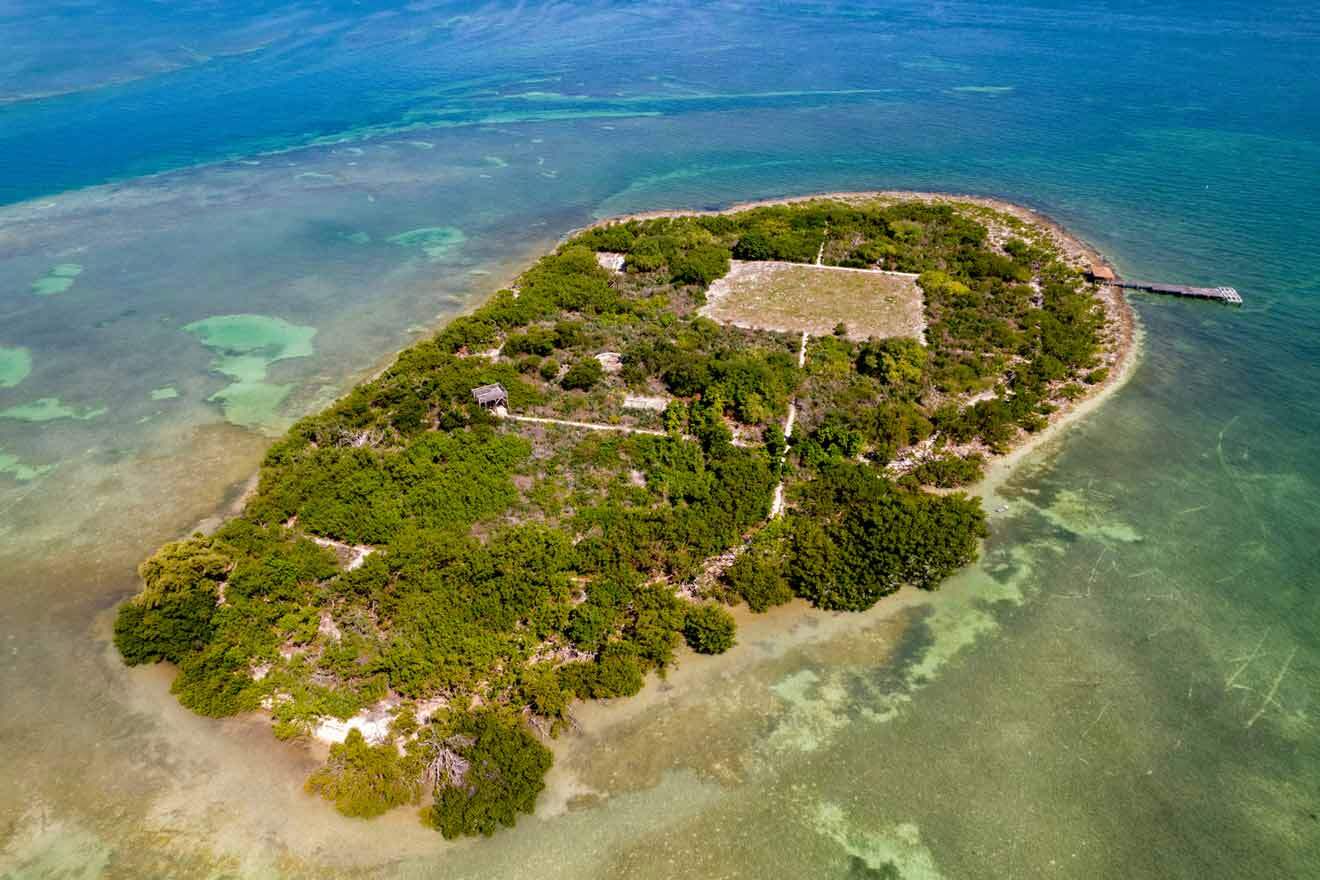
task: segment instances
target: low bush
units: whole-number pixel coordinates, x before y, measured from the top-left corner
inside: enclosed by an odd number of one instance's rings
[[[736,624],[731,614],[723,608],[714,604],[701,604],[688,609],[684,624],[684,635],[688,645],[696,652],[706,654],[721,654],[735,645]]]

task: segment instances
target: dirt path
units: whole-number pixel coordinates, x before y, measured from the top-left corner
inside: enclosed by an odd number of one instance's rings
[[[788,446],[796,421],[797,410],[795,401],[791,401],[788,410],[783,430],[786,445],[784,453],[780,457],[781,467],[786,459]],[[784,507],[784,482],[782,478],[775,488],[769,518],[774,519],[781,515]],[[806,350],[809,337],[808,332],[802,332],[798,356],[798,369],[805,368]]]
[[[660,437],[667,437],[671,436],[668,432],[656,429],[650,429],[619,425],[585,422],[543,417],[520,416],[509,414],[501,408],[495,411],[496,418],[527,423],[556,425],[605,432],[615,432]],[[731,441],[732,446],[743,448],[750,448],[759,444],[751,443],[735,435]],[[681,434],[681,439],[695,441],[699,438],[689,434]]]
[[[610,425],[542,417],[520,416],[497,411],[498,418],[528,423],[551,424],[597,431],[611,431],[662,437],[668,436],[665,431],[618,425]]]
[[[920,277],[919,273],[902,272],[895,270],[828,265],[818,262],[813,264],[776,260],[762,260],[754,261],[732,260],[731,265],[745,264],[750,263],[758,266],[804,268],[821,270],[825,272],[837,272],[886,276],[914,280]]]
[[[318,545],[334,550],[345,570],[350,571],[357,569],[365,562],[366,558],[374,552],[376,548],[366,544],[352,545],[319,536],[311,539]]]

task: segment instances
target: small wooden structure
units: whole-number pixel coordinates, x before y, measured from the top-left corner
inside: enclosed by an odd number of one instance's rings
[[[1241,305],[1243,301],[1240,294],[1235,288],[1226,286],[1212,287],[1199,287],[1124,280],[1118,277],[1110,267],[1101,263],[1092,263],[1086,276],[1095,283],[1114,285],[1123,289],[1217,301],[1234,305]]]
[[[1116,275],[1110,267],[1101,263],[1092,263],[1088,272],[1088,277],[1093,281],[1098,283],[1107,284],[1113,283],[1116,279]]]
[[[476,403],[483,408],[488,409],[508,406],[508,396],[507,391],[501,383],[480,386],[472,389],[472,396]]]

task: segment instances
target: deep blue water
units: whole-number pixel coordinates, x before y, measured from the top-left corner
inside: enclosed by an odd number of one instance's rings
[[[1320,110],[1315,40],[1320,31],[1320,13],[1309,3],[1128,4],[1122,3],[951,4],[901,3],[583,3],[579,4],[397,3],[95,3],[10,3],[0,18],[0,39],[8,49],[0,100],[72,89],[59,97],[10,103],[0,114],[0,200],[9,201],[325,138],[419,123],[458,125],[539,112],[679,113],[736,109],[927,101],[954,87],[1007,84],[1015,91],[990,113],[1036,116],[1039,158],[1060,147],[1087,149],[1150,124],[1305,138],[1314,135]],[[955,96],[941,105],[949,119],[930,119],[932,137],[949,137],[946,126],[989,126],[986,116]],[[973,129],[956,135],[978,144],[961,156],[989,161],[1015,146]],[[888,131],[850,132],[838,150],[855,155]]]
[[[722,876],[943,876],[1320,877],[1316,551],[1320,504],[1320,6],[1299,2],[854,3],[0,2],[0,646],[0,874],[145,876],[328,873],[352,864],[424,876]],[[982,564],[922,612],[893,656],[863,639],[812,650],[767,634],[713,686],[695,680],[606,735],[592,728],[562,758],[583,802],[489,841],[446,850],[407,816],[348,824],[298,791],[308,756],[275,743],[261,725],[194,719],[171,702],[162,671],[127,674],[106,645],[107,610],[133,590],[135,561],[235,496],[277,427],[329,400],[435,321],[458,312],[572,227],[612,213],[871,187],[1000,195],[1043,210],[1098,245],[1130,276],[1239,287],[1242,310],[1136,296],[1146,353],[1134,380],[1048,459],[1013,481]],[[271,363],[267,383],[282,390],[256,418],[225,411],[212,396],[228,384],[186,325],[222,314],[257,314],[316,330],[312,354]],[[464,244],[438,257],[389,242],[397,234],[431,226],[462,229]],[[60,276],[80,268],[64,292],[36,296]]]

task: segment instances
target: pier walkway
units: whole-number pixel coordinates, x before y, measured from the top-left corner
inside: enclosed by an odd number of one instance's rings
[[[1228,304],[1241,305],[1243,301],[1237,290],[1232,287],[1199,287],[1120,280],[1113,281],[1118,287],[1146,292],[1220,301]]]
[[[1090,280],[1102,285],[1112,285],[1120,288],[1145,292],[1219,301],[1227,304],[1240,305],[1244,302],[1236,288],[1226,286],[1212,287],[1201,287],[1126,280],[1118,277],[1111,266],[1103,262],[1093,262],[1086,274]]]

